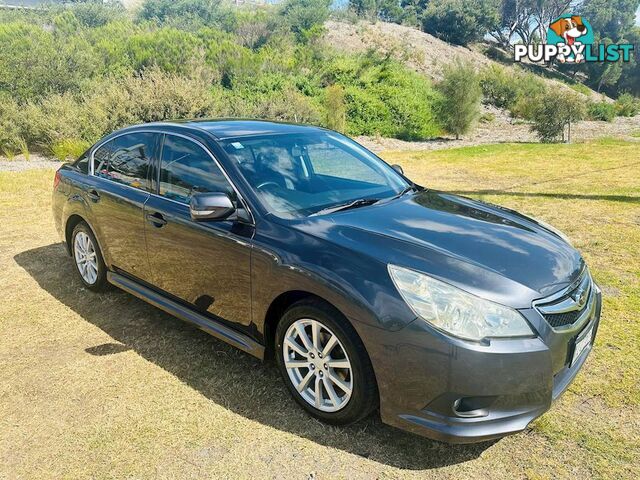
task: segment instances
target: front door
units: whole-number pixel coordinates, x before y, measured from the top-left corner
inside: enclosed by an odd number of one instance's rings
[[[233,220],[195,221],[191,219],[188,205],[192,194],[199,192],[225,192],[235,199],[235,191],[212,156],[202,146],[184,137],[166,134],[163,144],[158,175],[158,195],[152,195],[145,205],[145,227],[149,258],[155,286],[189,304],[203,313],[214,315],[237,325],[249,325],[251,314],[250,261],[253,226]]]
[[[144,231],[143,209],[152,189],[150,174],[150,166],[154,164],[160,135],[148,132],[138,132],[118,136],[101,145],[93,154],[93,174],[85,193],[93,215],[96,233],[112,269],[120,270],[143,280],[149,280],[149,268]]]

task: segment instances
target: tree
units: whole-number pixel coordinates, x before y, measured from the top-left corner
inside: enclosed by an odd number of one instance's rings
[[[437,103],[436,109],[439,120],[446,131],[455,135],[458,140],[461,135],[467,133],[479,116],[482,93],[479,77],[474,68],[458,60],[444,69],[444,77],[437,86],[441,96]]]
[[[634,27],[636,12],[640,5],[640,0],[584,0],[578,9],[579,13],[588,19],[593,28],[602,37],[610,38],[614,41],[617,42],[627,35]]]
[[[405,15],[405,8],[396,0],[349,0],[349,6],[358,16],[373,20],[378,19],[383,21],[401,23]]]
[[[499,5],[497,0],[473,0],[469,1],[457,0],[432,0],[427,6],[422,17],[423,30],[448,42],[460,45],[466,45],[471,42],[479,40],[499,22],[499,15],[498,11]]]
[[[305,42],[321,33],[324,23],[329,17],[331,0],[288,0],[282,5],[281,14],[284,19],[287,26],[297,37],[300,41]]]

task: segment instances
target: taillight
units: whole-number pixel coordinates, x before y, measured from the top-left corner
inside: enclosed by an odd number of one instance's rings
[[[61,179],[61,175],[59,170],[55,172],[53,187],[55,191],[59,184]]]

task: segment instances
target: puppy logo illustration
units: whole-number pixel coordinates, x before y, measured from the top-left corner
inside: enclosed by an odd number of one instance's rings
[[[576,64],[594,62],[630,62],[633,58],[634,44],[628,43],[602,43],[596,44],[594,32],[589,22],[583,17],[568,13],[561,16],[549,24],[546,41],[542,43],[532,42],[528,44],[520,43],[513,44],[514,60],[519,63],[525,60],[531,62],[548,64],[554,62]]]
[[[588,22],[581,17],[573,15],[559,18],[550,24],[548,32],[548,43],[558,45],[560,52],[555,58],[562,63],[579,63],[584,62],[583,45],[593,43],[593,33]],[[564,53],[565,51],[573,52],[568,54]]]

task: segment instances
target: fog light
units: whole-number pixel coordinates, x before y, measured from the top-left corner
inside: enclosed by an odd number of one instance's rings
[[[495,397],[461,397],[454,401],[452,405],[452,411],[456,416],[464,418],[476,418],[485,417],[489,414],[487,406],[492,402]]]

